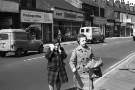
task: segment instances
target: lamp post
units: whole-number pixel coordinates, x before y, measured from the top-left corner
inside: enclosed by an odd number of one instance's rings
[[[54,26],[52,21],[52,42],[54,39]],[[52,17],[54,18],[54,12],[55,8],[52,7],[51,9],[52,13]]]

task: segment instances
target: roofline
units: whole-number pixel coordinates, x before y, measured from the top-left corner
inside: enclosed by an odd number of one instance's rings
[[[72,10],[66,9],[65,9],[58,7],[55,6],[54,8],[64,10],[70,11],[78,13],[83,13],[81,14],[85,13],[81,10],[79,11],[81,12]],[[78,8],[78,10],[79,10],[79,9]]]
[[[1,28],[0,33],[11,32],[27,32],[25,30],[21,29],[2,29]]]

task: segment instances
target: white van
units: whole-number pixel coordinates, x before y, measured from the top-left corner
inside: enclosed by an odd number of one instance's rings
[[[25,54],[29,51],[37,51],[41,53],[43,50],[43,44],[41,40],[36,40],[32,39],[26,31],[21,29],[3,29],[1,30],[0,31],[0,56],[4,56],[7,54],[5,53],[11,52],[15,52],[13,53],[17,56],[21,56],[24,52]]]
[[[94,43],[95,42],[104,42],[105,37],[104,36],[101,31],[101,28],[99,27],[81,27],[80,30],[80,34],[82,34],[86,35],[88,42]]]
[[[135,28],[133,28],[133,39],[135,42]]]

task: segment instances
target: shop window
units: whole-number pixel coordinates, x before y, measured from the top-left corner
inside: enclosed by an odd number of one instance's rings
[[[93,10],[94,13],[94,16],[99,16],[99,7],[93,7],[94,12]]]
[[[100,8],[100,16],[103,17],[104,17],[104,12],[105,12],[103,8]]]
[[[8,40],[8,34],[0,34],[0,40]]]
[[[20,3],[21,3],[21,7],[24,8],[36,8],[36,0],[21,0]]]

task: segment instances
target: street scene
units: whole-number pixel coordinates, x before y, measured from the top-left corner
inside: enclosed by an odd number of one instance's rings
[[[135,0],[0,0],[0,90],[135,90],[135,59],[134,61],[135,55]]]
[[[0,90],[49,90],[47,80],[47,69],[46,67],[47,61],[44,57],[44,53],[40,54],[38,54],[35,52],[36,53],[31,53],[26,56],[19,57],[10,56],[2,58],[0,58]],[[104,63],[102,70],[104,74],[106,73],[116,67],[114,67],[110,69],[109,68],[123,59],[130,54],[134,53],[135,49],[135,42],[131,39],[133,38],[111,38],[105,40],[105,43],[95,44],[89,44],[90,47],[91,45],[94,49],[95,54],[100,57],[101,57]],[[69,66],[69,59],[71,55],[72,50],[77,46],[77,44],[76,42],[72,43],[68,42],[70,43],[63,43],[62,45],[65,49],[68,55],[66,59],[65,60],[66,64],[66,68],[69,79],[69,81],[67,84],[63,85],[61,90],[67,90],[73,87],[74,87],[73,76],[73,74]],[[107,88],[103,86],[100,87],[102,87],[101,90],[106,90],[110,89],[111,90],[115,90],[113,89]],[[130,90],[132,89],[122,89],[113,87],[116,90]],[[100,83],[99,86],[103,81],[101,82],[99,79],[99,81],[95,83]],[[121,87],[123,86],[123,88],[125,87],[124,86],[123,84]],[[128,83],[127,85],[129,85]],[[98,90],[100,90],[99,88]],[[96,85],[95,86],[96,88]]]

